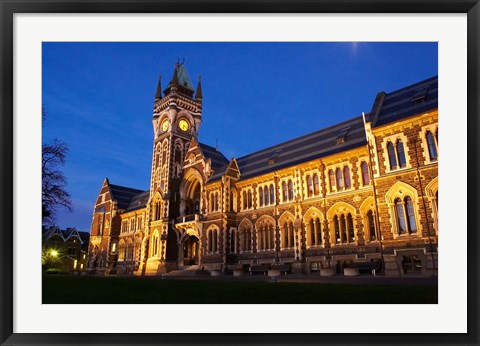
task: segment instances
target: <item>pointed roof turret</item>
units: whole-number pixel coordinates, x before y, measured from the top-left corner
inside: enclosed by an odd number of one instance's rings
[[[195,96],[196,100],[202,100],[202,95],[201,78],[202,80],[201,74],[198,78],[198,82],[196,91]]]
[[[183,61],[182,63],[178,62],[175,64],[173,76],[168,86],[164,91],[165,95],[169,94],[171,90],[172,86],[175,86],[180,93],[184,95],[192,98],[194,93],[194,88],[189,76],[187,72]]]
[[[161,79],[161,74],[158,78],[158,82],[156,91],[154,99],[156,100],[160,100],[162,97]]]

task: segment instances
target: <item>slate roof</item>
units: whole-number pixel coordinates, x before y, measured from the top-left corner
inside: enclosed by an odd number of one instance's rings
[[[64,242],[68,240],[71,236],[79,238],[83,244],[88,243],[89,238],[90,236],[89,232],[79,232],[74,228],[68,228],[64,230],[62,230],[57,226],[50,226],[52,227],[42,229],[42,238],[44,242],[49,240],[55,234],[61,237]]]
[[[208,145],[202,143],[198,143],[202,152],[207,159],[210,158],[211,160],[211,166],[214,171],[216,171],[220,168],[225,166],[228,165],[229,161],[222,153],[215,148]]]
[[[352,149],[366,144],[365,133],[362,116],[359,116],[346,121],[306,135],[239,158],[237,162],[241,173],[241,179],[247,179],[298,164]],[[371,111],[367,116],[369,120],[373,122],[373,126],[379,126],[411,116],[434,109],[438,107],[438,77],[436,76],[387,94],[383,92],[378,94]],[[211,182],[219,180],[225,172],[228,164],[218,168],[209,180]],[[381,97],[384,97],[381,104]]]
[[[438,108],[438,75],[390,93],[379,93],[372,109],[371,114],[373,122],[373,127],[375,127],[399,120],[437,108]],[[379,97],[385,95],[381,106]]]
[[[112,199],[116,200],[117,202],[117,207],[120,209],[127,209],[133,197],[143,192],[142,190],[134,189],[117,185],[109,184],[112,195]]]
[[[177,68],[177,72],[178,84],[194,92],[194,88],[189,76],[184,65],[185,64],[179,64]]]
[[[339,152],[349,150],[366,144],[364,127],[362,117],[360,116],[332,126],[297,138],[271,147],[237,159],[237,163],[241,173],[241,180],[255,176],[261,175],[291,166],[323,157]],[[338,142],[337,139],[342,132],[346,132],[343,142]]]
[[[130,211],[143,208],[145,207],[147,203],[149,198],[150,192],[149,190],[142,192],[132,197],[131,201],[126,209],[126,211]]]

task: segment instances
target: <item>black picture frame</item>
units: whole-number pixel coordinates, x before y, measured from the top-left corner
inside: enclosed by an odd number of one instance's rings
[[[478,181],[479,151],[478,135],[480,131],[479,123],[480,73],[479,65],[480,59],[479,28],[480,7],[479,0],[424,0],[420,1],[404,0],[299,0],[255,0],[235,1],[217,0],[184,1],[140,0],[96,1],[36,0],[24,1],[0,0],[1,42],[1,76],[0,80],[1,128],[0,186],[1,198],[0,218],[2,227],[0,234],[1,254],[1,315],[0,336],[2,345],[11,345],[106,344],[116,345],[223,344],[249,345],[258,344],[348,344],[367,345],[372,344],[479,345],[478,330],[479,323],[478,284],[479,272],[478,251],[480,247],[478,233],[478,218],[480,214],[478,198],[480,194]],[[108,334],[22,334],[13,332],[13,228],[13,184],[14,178],[13,163],[13,16],[17,13],[147,13],[151,12],[164,13],[355,13],[467,13],[468,75],[467,83],[468,91],[468,130],[467,135],[468,153],[468,287],[467,333],[463,334],[281,334]]]

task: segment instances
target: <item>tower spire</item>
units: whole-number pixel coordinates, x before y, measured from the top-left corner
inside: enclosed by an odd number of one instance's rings
[[[154,100],[158,100],[162,99],[162,95],[161,80],[161,74],[158,78],[158,82],[156,91]]]
[[[202,94],[201,79],[202,79],[201,75],[199,75],[198,80],[198,82],[195,96],[196,100],[202,100]]]
[[[174,70],[174,72],[171,83],[173,87],[173,85],[174,85],[178,86],[178,77],[177,73],[178,69],[178,65],[176,63]]]

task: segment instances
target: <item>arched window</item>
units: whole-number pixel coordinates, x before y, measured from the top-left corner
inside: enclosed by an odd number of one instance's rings
[[[315,229],[316,241],[316,245],[321,245],[322,243],[322,237],[320,223],[320,219],[318,218],[316,218],[315,223]]]
[[[347,237],[347,231],[346,227],[345,216],[342,214],[340,217],[340,223],[341,237],[341,241],[342,243],[346,242],[348,238]]]
[[[161,216],[161,210],[160,201],[157,201],[155,204],[154,208],[155,216],[154,220],[160,220]]]
[[[438,155],[437,154],[437,149],[434,137],[430,131],[427,131],[426,136],[428,147],[429,154],[431,162],[432,161],[437,160]]]
[[[351,187],[350,171],[348,166],[345,166],[344,169],[344,174],[345,188],[348,189]]]
[[[314,221],[315,220],[311,219],[309,224],[310,232],[310,244],[311,246],[315,246],[316,245],[315,238],[315,230]]]
[[[369,210],[367,213],[367,226],[368,232],[367,239],[370,241],[375,241],[376,239],[375,223],[374,219],[374,215],[372,210]]]
[[[275,204],[275,193],[273,185],[270,185],[270,204]]]
[[[293,188],[293,184],[291,180],[289,180],[288,183],[288,197],[291,202],[294,198]]]
[[[405,167],[406,165],[406,160],[403,143],[401,140],[398,140],[397,143],[397,149],[398,159],[400,167]]]
[[[269,205],[270,204],[269,197],[269,193],[268,186],[266,186],[264,190],[264,195],[265,205]]]
[[[332,222],[333,222],[335,242],[337,244],[347,244],[355,242],[355,234],[354,230],[353,217],[351,213],[342,214],[334,215]]]
[[[311,176],[309,175],[308,174],[306,178],[307,182],[307,196],[309,197],[313,196],[313,181]]]
[[[398,234],[402,234],[406,233],[407,229],[406,223],[405,220],[405,215],[403,203],[401,199],[396,199],[395,201],[397,218],[398,226]]]
[[[408,195],[404,200],[406,208],[408,219],[407,217],[408,224],[408,228],[410,233],[416,233],[417,230],[415,217],[413,203],[412,204],[412,200]]]
[[[283,228],[283,242],[282,244],[283,248],[293,248],[294,246],[294,236],[293,225],[292,221],[288,221],[284,223]]]
[[[230,249],[231,253],[235,253],[237,252],[236,243],[237,245],[236,238],[236,233],[235,229],[232,228],[230,234]]]
[[[158,242],[159,238],[157,234],[155,234],[152,238],[152,257],[157,257],[158,255]]]
[[[219,192],[215,193],[215,210],[218,211],[219,209],[219,202],[218,197],[219,197],[218,193]]]
[[[318,195],[319,193],[319,181],[318,174],[314,174],[313,177],[314,193],[314,195]]]
[[[217,230],[213,230],[213,243],[212,248],[213,252],[217,252],[218,250],[218,232]]]
[[[334,170],[329,170],[329,177],[330,187],[330,191],[332,192],[334,191],[335,183],[335,175],[333,171]]]
[[[355,237],[354,233],[353,220],[352,215],[349,213],[347,216],[347,228],[348,238],[348,242],[355,242]]]
[[[366,162],[362,162],[361,164],[361,168],[363,181],[363,185],[365,186],[370,184],[370,179],[368,166]]]
[[[214,209],[214,195],[212,192],[210,195],[210,209],[213,213]]]
[[[248,208],[252,208],[252,193],[249,189],[248,194]]]
[[[180,163],[182,162],[182,153],[181,148],[178,144],[175,148],[175,162]]]
[[[282,184],[283,198],[283,202],[286,202],[288,200],[288,196],[287,183],[284,181]]]
[[[264,204],[263,188],[261,186],[259,189],[259,200],[260,206],[261,208]]]
[[[251,239],[252,235],[251,230],[250,228],[245,228],[240,231],[240,251],[244,252],[249,251],[251,251]]]
[[[335,215],[333,219],[335,235],[335,243],[341,243],[340,228],[339,219],[337,215]]]
[[[209,230],[208,233],[208,252],[211,253],[213,248],[213,239],[212,230]]]
[[[336,177],[337,189],[339,190],[343,189],[344,185],[342,170],[339,168],[337,168],[336,171]]]
[[[390,165],[390,169],[393,170],[397,168],[397,160],[394,145],[390,142],[387,143],[387,148],[389,159]]]
[[[243,191],[243,209],[247,209],[247,195],[245,191]]]

